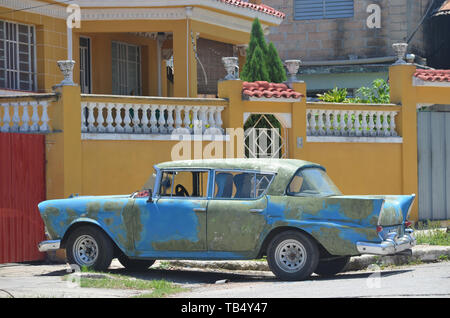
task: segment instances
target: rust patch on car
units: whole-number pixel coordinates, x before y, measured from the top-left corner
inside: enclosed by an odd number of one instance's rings
[[[332,228],[320,227],[320,229],[315,231],[311,232],[312,236],[323,245],[330,254],[335,255],[355,255],[359,254],[354,243],[352,241],[345,239],[341,237],[341,230],[337,228]]]
[[[134,204],[134,200],[128,200],[124,208],[122,213],[123,227],[124,233],[120,233],[118,236],[120,241],[127,250],[135,250],[135,240],[140,240],[140,233],[142,232],[143,226],[140,220],[140,216],[141,212],[138,206]]]
[[[101,206],[100,202],[95,201],[93,202],[88,202],[86,205],[86,209],[87,217],[91,218],[92,219],[97,219],[98,213],[100,212]]]

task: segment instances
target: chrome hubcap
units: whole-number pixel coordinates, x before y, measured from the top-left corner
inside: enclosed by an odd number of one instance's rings
[[[73,255],[77,264],[81,266],[90,266],[94,264],[97,259],[98,255],[98,247],[97,243],[94,238],[88,235],[83,235],[78,237],[73,246]]]
[[[295,272],[301,269],[304,265],[307,257],[305,248],[301,243],[293,239],[282,241],[277,247],[275,253],[275,259],[277,264],[283,271],[288,272]]]

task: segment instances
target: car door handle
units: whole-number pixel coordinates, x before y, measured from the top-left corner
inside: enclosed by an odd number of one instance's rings
[[[196,212],[206,212],[207,209],[205,208],[194,208],[193,211]]]
[[[252,213],[256,213],[254,214],[258,213],[261,213],[265,210],[263,209],[250,209],[249,212]]]

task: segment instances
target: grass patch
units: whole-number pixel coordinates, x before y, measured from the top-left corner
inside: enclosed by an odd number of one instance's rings
[[[417,244],[423,244],[445,246],[450,246],[450,233],[442,228],[439,221],[429,221],[427,222],[420,222],[416,225],[415,229],[419,231],[425,231],[423,232],[415,232],[415,236],[417,240]]]
[[[148,291],[148,293],[145,293],[137,297],[156,298],[164,297],[171,294],[178,293],[187,290],[170,282],[163,280],[149,280],[139,279],[122,275],[106,273],[101,273],[90,271],[85,271],[81,271],[96,274],[98,274],[98,277],[81,277],[79,280],[80,287],[85,288],[123,289],[128,289]],[[69,274],[64,279],[70,279]]]

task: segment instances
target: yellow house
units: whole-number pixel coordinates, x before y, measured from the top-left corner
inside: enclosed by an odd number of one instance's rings
[[[198,41],[203,40],[227,45],[233,49],[234,56],[238,56],[242,65],[246,51],[241,49],[248,43],[251,24],[254,18],[258,18],[265,30],[282,22],[284,14],[264,5],[259,1],[211,0],[129,1],[107,0],[1,0],[0,5],[0,89],[4,91],[50,92],[53,86],[61,82],[62,77],[57,65],[58,60],[75,60],[74,82],[79,83],[82,93],[173,97],[197,97],[198,61]],[[212,56],[222,53],[212,51]],[[209,74],[214,74],[215,70],[209,70]],[[202,68],[209,67],[207,62]]]

